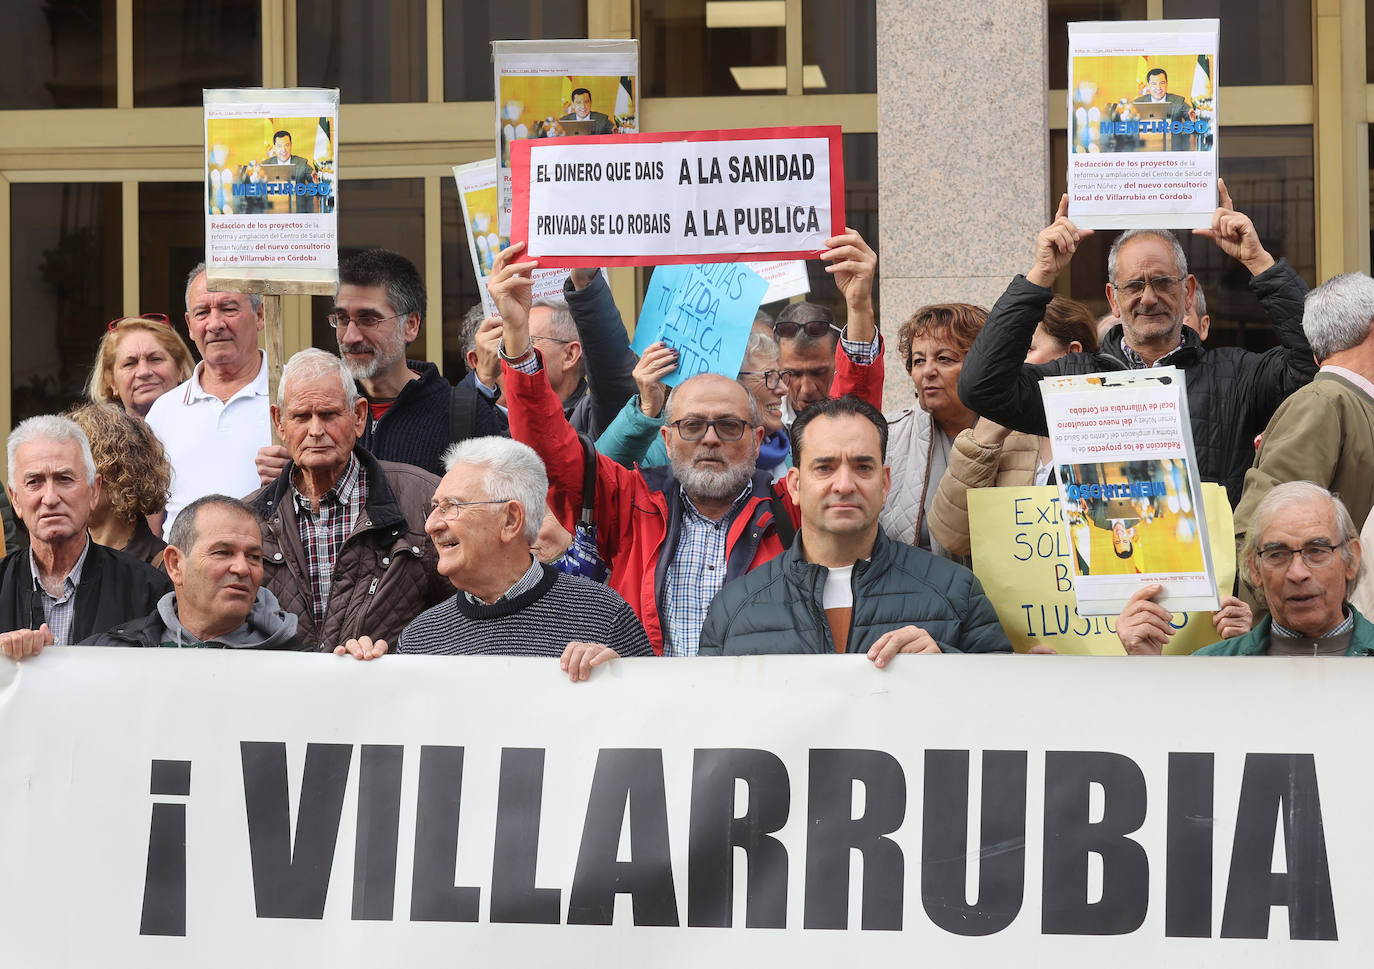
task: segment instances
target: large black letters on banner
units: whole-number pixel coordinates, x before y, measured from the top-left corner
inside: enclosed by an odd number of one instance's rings
[[[1271,906],[1280,905],[1288,907],[1290,939],[1336,941],[1337,932],[1314,755],[1248,753],[1244,767],[1221,930],[1222,938],[1267,938]],[[1271,872],[1276,824],[1283,823],[1287,873]]]
[[[679,922],[671,862],[662,753],[659,749],[606,748],[598,754],[570,896],[567,920],[569,924],[611,924],[616,893],[631,893],[634,925],[677,926]],[[617,862],[617,853],[626,812],[630,819],[631,861]]]
[[[731,927],[733,914],[734,848],[744,848],[747,858],[747,893],[746,924],[747,928],[786,928],[788,854],[782,843],[769,835],[785,825],[790,811],[791,788],[786,766],[773,752],[753,749],[699,749],[695,751],[690,822],[688,888],[688,925],[706,927]],[[747,783],[747,808],[742,816],[736,816],[735,789],[737,779]]]
[[[927,750],[925,755],[921,885],[922,901],[927,915],[939,928],[960,936],[986,936],[1007,928],[1018,915],[1024,897],[1027,782],[1027,755],[1025,751],[983,751],[982,760],[981,823],[977,901],[970,906],[966,897],[966,873],[968,850],[969,750]]]
[[[347,744],[307,744],[294,843],[290,826],[286,747],[284,742],[241,742],[241,753],[248,829],[257,916],[261,918],[321,919],[323,915],[353,747]]]
[[[809,760],[809,792],[804,917],[804,928],[848,928],[850,852],[856,848],[863,856],[862,928],[866,930],[901,930],[905,863],[900,845],[886,836],[901,826],[906,811],[906,784],[900,762],[884,751],[850,749],[812,749]],[[864,784],[865,806],[862,817],[851,818],[854,782]]]
[[[1165,935],[1173,937],[1210,938],[1212,925],[1214,754],[1170,752],[1169,759],[1165,916]]]
[[[464,747],[429,745],[421,747],[411,904],[411,919],[415,921],[477,922],[481,891],[475,886],[454,886],[463,773]]]
[[[545,755],[544,748],[504,748],[502,752],[492,874],[490,921],[497,922],[557,924],[559,920],[561,891],[555,888],[537,888],[535,884],[541,816],[543,774]]]
[[[1144,847],[1126,836],[1138,829],[1145,819],[1147,803],[1146,781],[1137,763],[1124,755],[1108,752],[1080,751],[1047,751],[1045,766],[1045,798],[1042,900],[1042,932],[1046,934],[1111,935],[1131,933],[1140,927],[1147,913],[1149,866]],[[1088,853],[1098,853],[1102,860],[1102,899],[1097,902],[1088,902]],[[1093,783],[1101,785],[1104,793],[1103,819],[1096,824],[1089,821],[1090,790]]]
[[[154,936],[186,936],[186,803],[154,803],[151,816],[147,860],[139,934]],[[150,793],[154,795],[189,796],[191,761],[152,760]]]
[[[361,749],[359,775],[358,815],[355,838],[355,860],[352,917],[358,920],[389,920],[393,918],[398,846],[402,772],[404,747],[396,745],[363,745]]]

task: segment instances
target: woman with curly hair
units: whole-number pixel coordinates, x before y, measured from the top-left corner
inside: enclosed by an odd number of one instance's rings
[[[147,519],[165,511],[172,472],[161,443],[142,418],[128,414],[113,404],[85,404],[67,414],[80,425],[89,438],[96,469],[101,478],[100,493],[88,525],[91,536],[96,543],[128,553],[160,569],[166,544],[151,528]]]
[[[111,322],[99,345],[87,390],[88,398],[94,403],[112,403],[139,417],[145,417],[156,399],[191,376],[195,365],[190,350],[162,313],[146,316],[124,318]]]
[[[934,539],[928,526],[934,494],[948,466],[954,439],[978,419],[959,399],[957,383],[964,359],[987,318],[987,310],[964,302],[923,306],[898,331],[898,349],[914,385],[917,406],[887,416],[889,423],[888,461],[891,469],[891,490],[880,515],[880,524],[890,538],[957,559]]]
[[[966,492],[974,487],[1043,485],[1048,482],[1052,465],[1049,439],[1012,431],[981,416],[971,430],[961,432],[954,442],[947,473],[939,483],[930,509],[929,526],[935,542],[956,555],[968,555],[972,552]],[[1046,308],[1044,318],[1035,331],[1026,363],[1043,364],[1070,353],[1097,352],[1096,318],[1084,305],[1066,297],[1055,296]]]

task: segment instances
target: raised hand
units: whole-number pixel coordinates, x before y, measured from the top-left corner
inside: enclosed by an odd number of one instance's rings
[[[656,342],[647,347],[632,372],[632,376],[639,390],[641,412],[651,418],[657,418],[663,411],[666,401],[667,389],[662,380],[677,368],[679,356],[678,351],[661,342]]]
[[[1214,211],[1210,228],[1193,229],[1193,234],[1211,238],[1223,252],[1241,262],[1254,276],[1274,266],[1275,260],[1264,248],[1250,218],[1243,213],[1236,211],[1231,197],[1222,179],[1218,178],[1219,205]]]
[[[1040,286],[1049,288],[1068,264],[1082,239],[1092,235],[1092,229],[1079,229],[1068,217],[1068,197],[1066,193],[1061,198],[1054,221],[1037,235],[1033,267],[1026,275],[1029,281]]]

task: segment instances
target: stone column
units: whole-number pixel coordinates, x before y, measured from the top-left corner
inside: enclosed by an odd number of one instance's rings
[[[1048,223],[1049,147],[1047,71],[1047,3],[1043,0],[877,0],[878,33],[877,50],[881,320],[888,353],[885,401],[888,408],[909,406],[913,399],[911,384],[896,353],[898,327],[921,305],[940,302],[972,302],[989,308],[1015,274],[1030,269],[1035,234]]]

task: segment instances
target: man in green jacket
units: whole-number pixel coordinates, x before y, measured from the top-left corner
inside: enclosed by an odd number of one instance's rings
[[[1194,655],[1333,655],[1362,656],[1374,653],[1374,626],[1347,601],[1363,569],[1358,530],[1343,502],[1324,488],[1305,480],[1276,485],[1258,504],[1241,560],[1251,582],[1262,591],[1271,613],[1247,634],[1207,646]]]
[[[762,653],[863,653],[880,669],[900,653],[1011,652],[1010,644],[977,578],[966,568],[916,547],[892,541],[879,527],[878,516],[891,484],[886,460],[887,423],[877,409],[852,396],[815,402],[798,417],[792,429],[794,463],[785,482],[802,520],[796,542],[780,557],[727,584],[712,602],[700,638],[699,655],[742,655]]]

